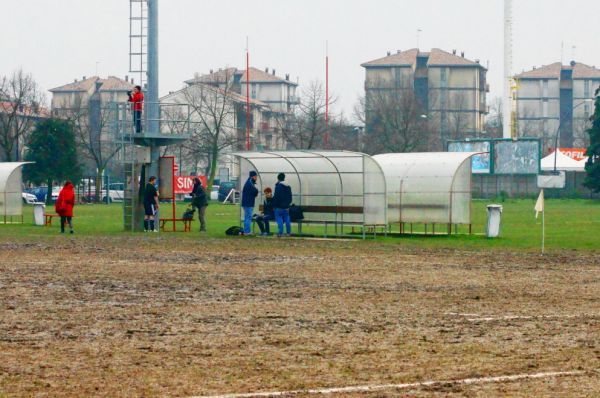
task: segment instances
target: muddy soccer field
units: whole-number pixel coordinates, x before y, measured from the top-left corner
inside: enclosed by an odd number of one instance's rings
[[[403,248],[401,244],[351,241],[247,239],[210,239],[182,242],[170,237],[142,236],[113,238],[47,239],[41,243],[21,239],[0,242],[0,397],[25,396],[182,397],[279,392],[281,396],[387,397],[392,396],[598,396],[600,392],[600,255],[576,253],[540,255],[522,253]]]

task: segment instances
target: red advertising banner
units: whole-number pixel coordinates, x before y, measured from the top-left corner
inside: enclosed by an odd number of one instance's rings
[[[585,158],[586,148],[559,148],[559,151],[575,160],[580,161],[584,159]]]
[[[191,192],[193,187],[193,180],[196,176],[174,176],[175,180],[175,194],[186,194]],[[204,187],[206,187],[206,176],[198,176],[200,179]]]

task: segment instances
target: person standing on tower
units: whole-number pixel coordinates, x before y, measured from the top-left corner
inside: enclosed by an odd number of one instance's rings
[[[142,114],[144,98],[144,95],[141,90],[141,86],[136,85],[133,91],[128,91],[128,95],[129,97],[128,101],[132,103],[132,107],[134,124],[136,133],[141,133],[142,129]]]

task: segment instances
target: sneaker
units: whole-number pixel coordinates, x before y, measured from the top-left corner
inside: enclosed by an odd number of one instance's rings
[[[155,229],[154,231],[153,229],[153,232],[158,233],[159,231]]]
[[[291,237],[291,234],[288,233],[284,235],[287,237]]]
[[[74,234],[74,231],[72,230],[70,230],[70,234]]]

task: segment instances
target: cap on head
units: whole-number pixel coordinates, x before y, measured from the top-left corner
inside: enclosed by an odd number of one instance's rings
[[[249,177],[253,177],[257,176],[257,172],[253,170],[249,172]]]
[[[285,174],[282,172],[278,174],[277,177],[278,181],[284,181],[285,179]]]

